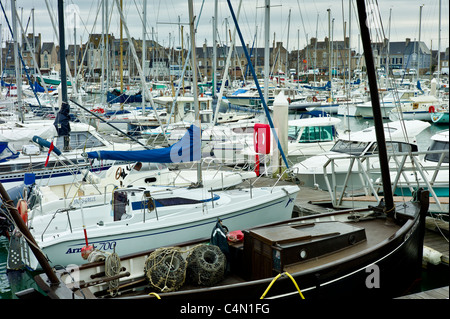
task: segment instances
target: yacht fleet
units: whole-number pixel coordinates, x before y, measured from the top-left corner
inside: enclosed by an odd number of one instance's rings
[[[224,221],[231,232],[291,218],[295,200],[302,187],[315,187],[335,192],[343,185],[342,192],[367,188],[368,181],[379,184],[380,170],[376,160],[360,160],[361,157],[378,155],[377,140],[373,126],[350,134],[344,130],[342,116],[373,117],[365,78],[349,84],[339,78],[313,83],[297,83],[287,78],[282,81],[269,81],[267,102],[260,96],[259,82],[227,87],[220,99],[216,98],[215,89],[198,94],[195,81],[180,95],[180,80],[175,94],[174,83],[149,82],[143,77],[140,82],[132,83],[114,99],[105,99],[118,88],[111,87],[100,93],[102,102],[92,103],[86,93],[94,90],[89,84],[77,83],[79,90],[72,92],[74,100],[64,101],[60,90],[53,90],[53,94],[33,92],[34,87],[23,85],[26,99],[18,95],[13,85],[2,87],[0,134],[0,182],[10,194],[23,220],[38,245],[53,266],[89,263],[85,251],[94,249],[126,255],[204,237],[218,221]],[[439,83],[431,81],[430,89],[414,84],[408,88],[380,87],[382,113],[387,122],[384,126],[390,162],[394,168],[399,164],[394,155],[407,152],[412,158],[401,163],[409,167],[416,165],[417,136],[437,121],[448,122],[448,79]],[[27,267],[34,270],[40,267],[24,237],[11,228],[11,252],[15,254],[8,262],[10,268]],[[421,166],[433,164],[448,168],[448,131],[433,137],[430,152],[421,159]],[[439,193],[448,196],[448,175],[429,174],[416,182],[432,189],[438,182]],[[272,121],[255,116],[264,109],[266,113],[270,111],[279,127],[268,126],[262,142],[256,132],[256,127]],[[65,102],[69,107],[71,114],[65,114],[65,123],[70,129],[70,135],[60,136],[60,113]],[[271,187],[255,187],[261,164],[264,175],[276,177]],[[406,175],[402,171],[402,178],[393,175],[394,185],[412,190],[410,185],[405,185]],[[283,176],[296,180],[298,185],[276,185]],[[288,120],[288,113],[313,116]],[[232,104],[245,112],[230,112]],[[267,150],[260,153],[261,142]],[[435,148],[444,155],[436,156]],[[40,78],[40,84],[50,79]],[[283,163],[279,156],[288,158]]]

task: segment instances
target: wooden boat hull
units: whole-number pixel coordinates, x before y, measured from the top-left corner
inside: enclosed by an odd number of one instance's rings
[[[420,271],[422,263],[422,256],[425,215],[409,221],[393,239],[387,240],[370,251],[356,255],[344,260],[337,260],[329,264],[291,274],[298,285],[305,299],[336,299],[384,298],[388,299],[402,295],[410,289],[420,278]],[[159,295],[163,299],[211,299],[220,300],[232,298],[241,299],[259,299],[271,283],[272,277],[259,280],[224,286],[195,290],[174,292]],[[286,276],[281,276],[273,285],[265,297],[276,299],[300,299],[299,293],[291,279]]]
[[[422,206],[417,203],[407,203],[396,207],[395,223],[403,223],[395,229],[393,234],[374,244],[365,246],[365,242],[312,261],[317,264],[307,268],[305,263],[298,263],[290,265],[284,267],[283,271],[288,272],[295,281],[305,299],[361,299],[374,298],[389,299],[406,293],[420,279],[425,221],[425,216],[428,210],[428,192],[424,192],[420,197]],[[158,294],[162,300],[221,300],[237,299],[242,300],[256,300],[266,293],[265,299],[300,300],[299,292],[290,278],[283,274],[277,281],[271,285],[273,279],[277,273],[270,277],[259,279],[252,279],[253,274],[246,272],[245,267],[248,260],[239,256],[238,250],[231,250],[231,259],[236,262],[231,265],[231,271],[250,279],[237,281],[233,276],[214,287],[205,287],[201,288],[188,286],[179,291]],[[35,277],[40,286],[51,298],[70,298],[67,296],[80,296],[65,287],[50,287],[46,281],[46,274]],[[85,271],[90,274],[84,274],[93,278],[93,272],[101,272],[102,262],[90,264],[79,267],[80,274]],[[128,271],[130,265],[137,262],[138,258],[147,258],[149,252],[133,256],[124,256],[122,266]],[[149,295],[147,290],[146,294],[129,296],[124,293],[120,298],[146,299],[155,297],[155,295]],[[327,217],[334,219],[340,217],[341,213],[320,214],[320,218]],[[314,220],[314,217],[302,217],[291,220],[292,222]],[[391,226],[387,220],[377,219],[382,228]],[[347,250],[347,256],[338,255]],[[97,297],[92,294],[83,297]],[[246,240],[244,247],[250,244]],[[261,263],[254,267],[263,267]]]

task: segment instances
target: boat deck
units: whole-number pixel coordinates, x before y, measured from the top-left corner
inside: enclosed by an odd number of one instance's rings
[[[366,233],[367,240],[333,253],[305,262],[289,265],[284,268],[285,272],[293,273],[320,266],[326,263],[331,263],[371,248],[393,235],[399,229],[398,225],[388,223],[383,219],[354,222],[353,226],[364,228]]]
[[[397,299],[449,299],[449,286],[445,286],[447,287],[443,287],[430,290],[417,293],[404,296],[396,298]]]

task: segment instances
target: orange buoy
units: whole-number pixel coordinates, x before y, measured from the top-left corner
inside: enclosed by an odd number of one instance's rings
[[[28,208],[27,201],[23,199],[20,199],[17,204],[17,209],[21,217],[25,224],[26,225],[27,225],[28,217]]]

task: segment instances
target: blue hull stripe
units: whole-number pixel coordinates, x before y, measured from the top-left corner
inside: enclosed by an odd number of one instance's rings
[[[207,221],[202,223],[170,230],[166,231],[161,231],[156,233],[140,235],[120,238],[116,238],[106,239],[109,241],[116,241],[127,240],[137,238],[145,237],[167,233],[168,234],[172,232],[180,231],[180,230],[193,228],[206,225],[209,224],[216,223],[217,219],[217,217],[211,217],[214,219],[211,221]],[[249,214],[258,210],[263,209],[282,203],[284,199],[268,205],[263,207],[243,212],[232,216],[221,218],[220,219],[224,221],[225,220],[231,219],[240,216],[244,215]],[[85,245],[85,242],[82,242],[68,246],[69,247],[73,247],[83,245]],[[96,241],[90,242],[92,244],[104,242],[104,240],[100,241]]]

